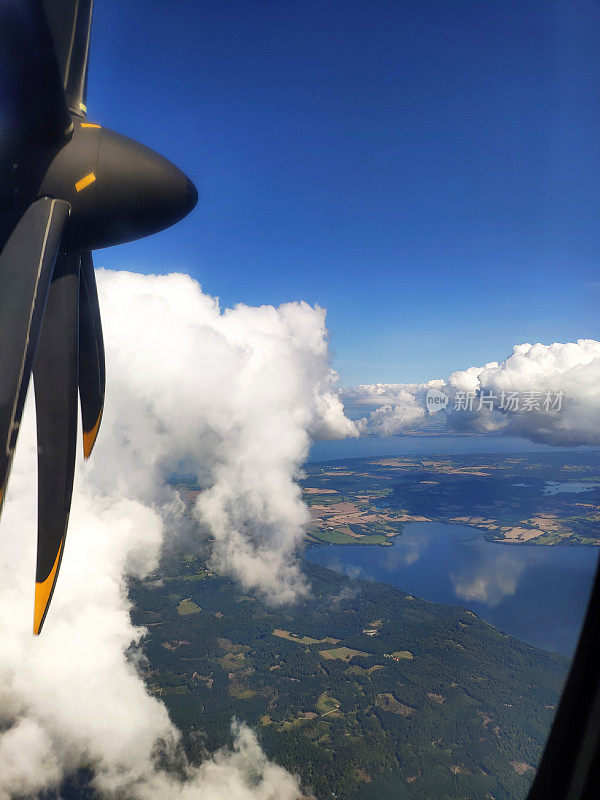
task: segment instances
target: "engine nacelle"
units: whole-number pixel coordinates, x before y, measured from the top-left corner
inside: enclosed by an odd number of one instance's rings
[[[73,134],[63,146],[16,158],[9,166],[10,173],[8,184],[13,203],[18,200],[25,206],[38,197],[47,196],[58,198],[70,203],[72,210],[61,244],[62,251],[86,251],[128,242],[160,231],[176,223],[192,210],[198,199],[196,188],[183,172],[162,156],[133,140],[107,129],[73,116]]]

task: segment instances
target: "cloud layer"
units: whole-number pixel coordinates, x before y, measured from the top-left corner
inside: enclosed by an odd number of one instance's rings
[[[581,339],[575,343],[533,344],[516,345],[511,355],[502,363],[492,362],[452,373],[447,380],[435,380],[419,384],[375,384],[355,387],[342,391],[344,402],[374,408],[359,424],[362,434],[393,435],[424,428],[432,419],[426,409],[427,392],[433,388],[448,395],[448,406],[435,419],[451,431],[519,435],[536,442],[561,446],[600,445],[600,341]]]
[[[29,795],[57,786],[63,776],[83,765],[94,766],[96,786],[102,795],[155,800],[228,797],[232,800],[291,800],[300,794],[295,779],[263,756],[253,733],[242,725],[233,729],[233,750],[216,754],[199,768],[186,765],[187,780],[177,781],[154,765],[156,742],[178,759],[178,735],[163,705],[147,693],[136,669],[136,647],[144,633],[130,621],[126,582],[129,575],[143,576],[155,569],[164,540],[184,532],[181,500],[166,480],[174,470],[195,465],[203,491],[196,510],[200,530],[214,537],[213,559],[219,566],[275,602],[292,599],[307,590],[294,558],[307,515],[295,480],[308,451],[310,436],[356,436],[356,427],[345,417],[335,387],[336,376],[329,367],[324,311],[299,303],[257,308],[242,306],[221,312],[217,300],[203,294],[198,284],[185,275],[149,276],[101,271],[98,276],[107,352],[107,399],[101,435],[90,463],[78,463],[70,527],[61,574],[43,634],[38,639],[31,636],[36,517],[36,448],[32,399],[28,400],[0,532],[0,800]]]
[[[448,411],[437,416],[453,431],[517,433],[538,441],[569,445],[600,443],[600,343],[589,339],[570,344],[518,345],[506,361],[453,373],[448,379],[415,384],[361,386],[343,391],[343,400],[370,408],[369,416],[357,424],[346,419],[329,362],[324,310],[301,303],[224,310],[187,275],[147,276],[101,271],[98,275],[107,351],[107,398],[102,430],[92,461],[78,464],[69,534],[61,575],[42,637],[31,636],[36,516],[36,441],[32,398],[28,401],[0,532],[0,800],[29,796],[58,786],[63,777],[81,766],[93,766],[96,788],[105,797],[160,800],[228,797],[232,800],[292,800],[300,795],[296,779],[265,758],[253,733],[241,724],[233,725],[231,750],[216,753],[199,767],[182,763],[179,736],[162,704],[147,692],[136,668],[143,629],[131,625],[127,592],[128,576],[146,576],[156,567],[163,544],[183,534],[211,542],[215,565],[274,603],[292,600],[308,591],[295,557],[308,516],[297,483],[312,437],[337,438],[365,432],[391,436],[427,423],[426,394],[432,387],[449,395]],[[512,413],[488,408],[452,411],[459,393],[503,392],[563,392],[562,408]],[[202,490],[194,512],[197,523],[192,531],[182,515],[183,505],[167,478],[180,469],[195,470]],[[159,741],[164,752],[184,769],[185,780],[175,779],[155,765],[154,755]],[[482,599],[483,589],[456,576],[462,595]]]

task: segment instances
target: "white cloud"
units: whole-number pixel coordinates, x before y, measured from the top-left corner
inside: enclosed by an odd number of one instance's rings
[[[428,418],[425,413],[425,399],[428,388],[437,388],[448,394],[450,401],[445,412],[436,415],[436,419],[445,417],[447,429],[468,432],[519,435],[541,443],[569,446],[600,444],[600,341],[581,339],[575,343],[529,344],[516,345],[511,355],[502,363],[492,362],[452,373],[447,380],[434,380],[421,384],[376,384],[343,390],[342,395],[345,403],[376,407],[361,423],[361,432],[383,435],[395,435],[427,423]],[[520,397],[520,407],[513,410],[500,410],[502,394],[517,393]],[[460,393],[476,393],[472,410],[454,410]],[[493,399],[493,408],[479,402],[481,396]],[[527,394],[535,393],[535,400],[527,404]],[[551,402],[545,407],[545,397],[550,397]]]
[[[272,601],[289,600],[307,591],[294,557],[307,516],[296,482],[312,436],[355,436],[358,430],[345,416],[335,389],[336,374],[329,368],[324,311],[302,303],[256,308],[241,306],[223,312],[187,275],[147,276],[100,271],[98,279],[107,353],[107,394],[103,426],[91,462],[77,464],[72,513],[61,573],[42,637],[31,636],[36,519],[36,447],[32,400],[28,401],[0,530],[0,800],[55,787],[64,775],[82,765],[93,765],[97,787],[103,795],[155,800],[228,797],[234,800],[291,800],[299,794],[296,780],[264,757],[251,730],[237,724],[233,751],[217,753],[198,768],[187,766],[187,781],[177,782],[153,764],[156,741],[164,741],[167,752],[177,754],[178,736],[163,705],[146,691],[130,654],[144,632],[131,624],[126,582],[129,575],[145,576],[156,566],[164,538],[175,536],[182,526],[182,503],[165,478],[184,461],[198,465],[198,479],[204,488],[196,512],[202,528],[215,538],[214,560],[225,570]]]
[[[395,403],[376,408],[369,416],[368,423],[361,421],[361,430],[370,432],[376,435],[385,436],[393,435],[398,432],[413,428],[425,418],[425,410],[419,405],[418,400],[407,392],[402,392]]]
[[[324,310],[299,303],[251,308],[241,305],[220,314],[217,301],[201,293],[199,286],[186,275],[148,278],[127,273],[101,275],[103,306],[112,309],[104,328],[107,341],[118,344],[107,357],[109,389],[113,396],[93,468],[109,472],[98,481],[108,489],[115,482],[112,442],[126,429],[131,439],[122,456],[119,480],[130,484],[126,496],[132,498],[132,483],[141,467],[141,482],[148,481],[147,463],[153,464],[152,481],[139,495],[145,502],[154,502],[166,474],[189,455],[200,468],[199,479],[205,490],[199,498],[196,515],[215,538],[214,559],[248,588],[258,588],[273,601],[290,600],[305,589],[294,556],[308,518],[296,480],[308,451],[311,435],[332,438],[357,434],[354,424],[347,420],[334,387],[337,377],[329,365]]]

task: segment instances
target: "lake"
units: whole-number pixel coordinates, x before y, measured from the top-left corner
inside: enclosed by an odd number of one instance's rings
[[[579,493],[589,491],[600,485],[600,484],[593,482],[587,482],[575,481],[565,482],[547,481],[544,491],[545,494],[557,494],[566,492],[573,493]],[[527,484],[520,484],[524,486]]]
[[[551,546],[511,545],[488,542],[472,527],[435,522],[407,523],[402,535],[393,539],[393,546],[371,546],[325,545],[310,548],[306,553],[306,559],[353,577],[388,583],[427,600],[467,608],[502,631],[540,647],[569,655],[574,652],[592,584],[599,549],[588,546]]]

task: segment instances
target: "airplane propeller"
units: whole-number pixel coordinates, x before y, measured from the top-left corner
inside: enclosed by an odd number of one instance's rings
[[[33,633],[39,634],[47,614],[63,556],[73,485],[77,431],[77,397],[81,406],[84,458],[90,457],[100,427],[105,394],[105,365],[101,320],[91,251],[153,234],[179,221],[195,207],[198,193],[189,179],[173,164],[143,145],[87,120],[86,99],[92,0],[0,0],[0,515],[2,509],[30,376],[34,379],[38,445],[38,540]]]

